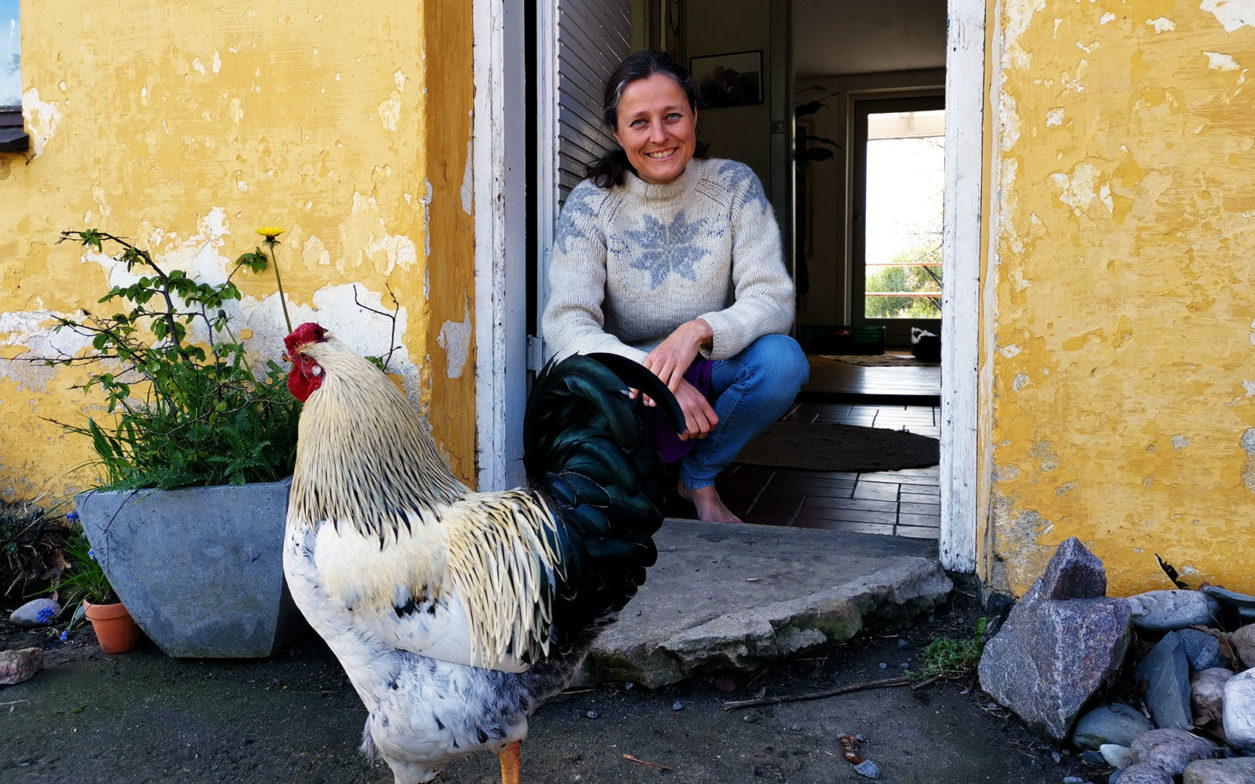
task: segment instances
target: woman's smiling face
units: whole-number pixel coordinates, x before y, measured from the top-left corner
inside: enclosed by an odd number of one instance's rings
[[[684,170],[695,151],[696,113],[689,104],[683,88],[671,77],[662,73],[656,73],[646,78],[631,82],[623,90],[619,100],[614,137],[626,154],[629,162],[643,181],[655,184],[664,184],[675,180]]]

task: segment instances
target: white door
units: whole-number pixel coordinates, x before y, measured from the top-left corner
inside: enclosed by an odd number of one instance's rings
[[[547,290],[546,265],[552,251],[554,227],[561,206],[570,190],[583,179],[586,166],[616,145],[611,136],[603,130],[601,120],[604,82],[611,72],[631,51],[631,0],[547,0],[540,4],[536,27],[537,38],[535,72],[537,76],[535,234],[538,246],[536,300],[536,314],[543,313]],[[542,344],[530,338],[529,362],[532,370],[538,370]]]

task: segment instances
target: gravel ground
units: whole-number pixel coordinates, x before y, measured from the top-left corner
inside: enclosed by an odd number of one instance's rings
[[[823,656],[783,664],[755,674],[711,676],[655,691],[624,683],[563,693],[536,712],[523,748],[523,782],[649,782],[826,784],[867,780],[842,756],[841,736],[857,736],[858,753],[878,765],[881,782],[933,784],[980,782],[1060,784],[1068,775],[1095,782],[1106,781],[1105,770],[1084,768],[1078,756],[1039,742],[976,689],[972,677],[935,681],[921,688],[885,687],[825,698],[728,711],[728,701],[800,695],[895,677],[918,663],[924,647],[937,636],[969,636],[976,616],[971,601],[956,592],[956,603],[902,630],[869,633]],[[89,629],[75,632],[65,644],[41,630],[22,630],[0,620],[0,650],[36,645],[46,650],[48,667],[29,681],[0,689],[0,781],[16,784],[187,782],[301,782],[305,784],[388,784],[392,779],[385,765],[371,763],[356,752],[365,712],[335,659],[316,637],[306,634],[274,658],[259,661],[170,659],[150,644],[122,655],[102,655]],[[480,755],[450,765],[440,783],[499,782],[495,757]]]

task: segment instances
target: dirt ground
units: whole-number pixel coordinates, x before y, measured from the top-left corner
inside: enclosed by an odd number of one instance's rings
[[[785,664],[751,675],[710,676],[656,691],[617,683],[563,694],[538,710],[523,748],[522,781],[536,783],[574,782],[735,784],[743,781],[811,784],[865,780],[842,755],[841,736],[859,736],[859,753],[877,764],[883,782],[933,784],[980,782],[1060,784],[1067,775],[1099,783],[1107,778],[1104,770],[1085,767],[1077,755],[1039,742],[975,688],[973,678],[936,681],[922,688],[892,687],[742,710],[724,710],[728,701],[805,694],[900,676],[903,661],[916,668],[923,648],[937,636],[966,637],[974,626],[975,604],[957,593],[955,602],[906,629],[871,632],[823,656]],[[75,632],[65,644],[45,632],[19,629],[0,620],[0,650],[34,645],[46,649],[49,667],[25,683],[0,688],[0,781],[18,784],[189,782],[301,782],[305,784],[387,784],[393,780],[385,765],[371,763],[356,752],[365,712],[337,662],[313,634],[303,635],[280,654],[264,661],[170,659],[150,644],[124,655],[102,655],[89,628]],[[481,755],[451,764],[439,782],[461,784],[499,782],[496,757]]]

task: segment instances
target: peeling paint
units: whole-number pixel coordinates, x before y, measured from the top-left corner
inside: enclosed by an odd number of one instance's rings
[[[1041,471],[1046,472],[1055,470],[1058,466],[1058,456],[1055,451],[1055,447],[1052,441],[1041,441],[1032,445],[1028,454],[1032,457],[1039,461],[1039,467]]]
[[[1030,3],[1011,3],[1006,6],[1007,19],[1004,28],[1004,50],[1009,60],[1004,65],[1020,68],[1028,68],[1032,65],[1029,52],[1020,45],[1020,40],[1029,28],[1035,13],[1046,7],[1045,0],[1036,0]]]
[[[472,216],[473,194],[473,141],[468,140],[461,188],[460,193],[462,210],[468,216]]]
[[[431,255],[430,226],[431,204],[434,195],[430,180],[424,180],[424,193],[421,200],[423,211],[424,259],[429,259]]]
[[[449,378],[459,378],[466,368],[470,355],[471,323],[471,316],[468,303],[465,313],[465,318],[459,322],[447,321],[442,325],[437,342],[446,352],[446,373]]]
[[[1180,451],[1191,444],[1185,436],[1178,434],[1174,434],[1171,439],[1171,442],[1174,450]]]
[[[41,101],[39,89],[31,87],[24,92],[22,98],[22,111],[25,126],[31,139],[32,151],[36,157],[42,154],[47,145],[55,135],[62,121],[62,110],[58,104]]]
[[[1159,17],[1154,19],[1147,19],[1146,23],[1152,27],[1156,33],[1170,32],[1176,29],[1174,22],[1164,17]]]
[[[1061,126],[1064,118],[1064,110],[1060,108],[1056,108],[1048,111],[1046,115],[1046,126],[1048,127]]]
[[[1012,387],[1013,391],[1019,391],[1025,387],[1029,382],[1029,378],[1027,374],[1023,373],[1018,373],[1013,380]]]
[[[1057,172],[1050,174],[1050,179],[1059,189],[1059,199],[1073,209],[1077,215],[1084,213],[1097,198],[1111,212],[1113,208],[1109,184],[1097,185],[1096,180],[1100,173],[1091,164],[1083,163],[1076,166],[1071,174]]]
[[[1218,21],[1222,24],[1226,32],[1231,33],[1245,26],[1255,26],[1255,0],[1203,0],[1200,7],[1203,11],[1213,14]]]
[[[1075,481],[1068,481],[1056,487],[1055,492],[1057,496],[1063,496],[1073,491],[1078,487],[1078,483]]]
[[[1204,51],[1203,53],[1208,59],[1208,67],[1212,69],[1226,71],[1239,70],[1240,67],[1232,55],[1223,53]]]
[[[1240,444],[1247,457],[1242,473],[1243,481],[1248,491],[1255,493],[1255,427],[1244,431],[1240,440]]]

